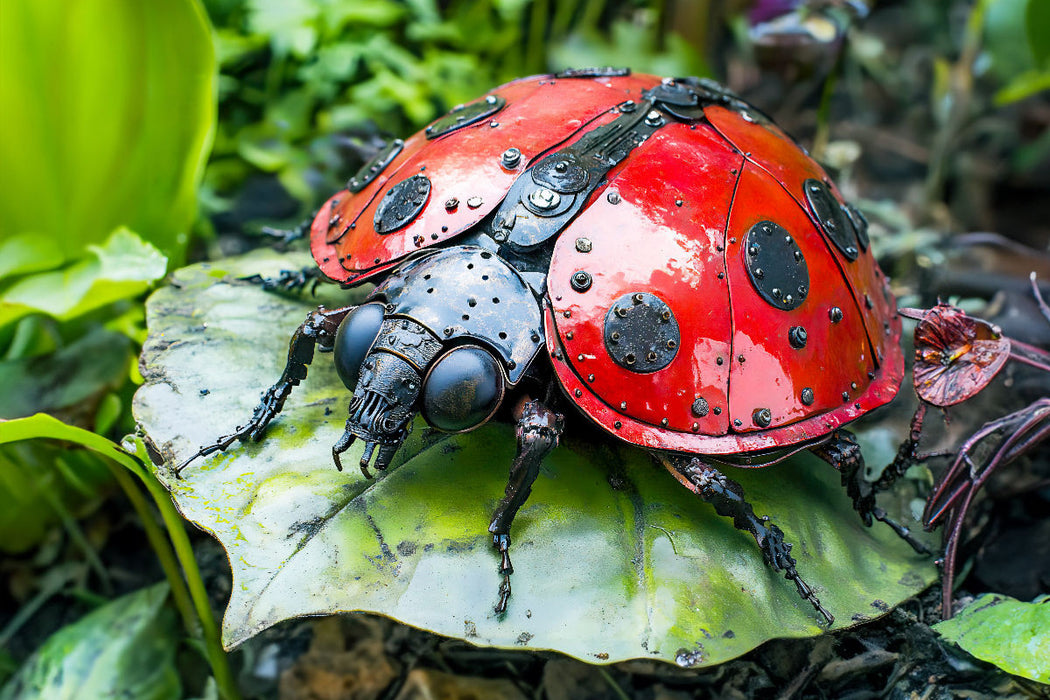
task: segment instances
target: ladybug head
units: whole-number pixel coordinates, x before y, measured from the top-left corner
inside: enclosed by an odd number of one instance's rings
[[[508,385],[520,377],[524,367],[540,347],[538,303],[521,278],[495,275],[507,265],[490,253],[460,247],[403,265],[376,289],[370,301],[348,314],[340,325],[334,345],[335,366],[345,385],[353,391],[345,435],[336,448],[338,454],[359,438],[366,442],[361,464],[366,468],[374,456],[376,468],[386,467],[406,437],[411,418],[418,410],[431,427],[450,432],[467,432],[486,422],[500,406]]]

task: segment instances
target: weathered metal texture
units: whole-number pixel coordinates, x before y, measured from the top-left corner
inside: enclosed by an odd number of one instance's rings
[[[383,172],[386,168],[400,153],[404,147],[404,141],[400,139],[394,139],[389,142],[371,159],[362,166],[359,170],[348,182],[346,188],[351,193],[359,192]]]
[[[672,449],[699,444],[698,435],[723,435],[728,432],[727,396],[731,331],[723,247],[726,221],[741,160],[708,126],[672,123],[656,132],[623,163],[610,171],[608,185],[557,240],[547,284],[554,313],[547,323],[548,343],[559,379],[584,412],[619,437],[637,444]],[[665,368],[641,374],[621,366],[605,349],[604,332],[606,315],[619,298],[637,293],[653,293],[666,303],[676,319],[683,344]],[[592,284],[582,293],[572,287],[573,276],[581,270],[591,274]],[[704,398],[711,409],[702,418],[691,411],[696,398]]]
[[[477,247],[457,246],[439,250],[420,259],[408,262],[376,288],[370,298],[385,300],[387,317],[407,317],[423,325],[445,343],[465,338],[492,349],[503,361],[511,384],[516,383],[542,346],[542,321],[539,303],[520,274],[496,255]],[[374,347],[383,348],[382,332]]]
[[[781,426],[821,414],[815,433],[805,429],[806,438],[826,433],[825,420],[845,422],[893,397],[897,384],[887,387],[868,377],[876,369],[865,328],[850,290],[845,283],[833,252],[807,214],[776,180],[754,164],[744,165],[729,221],[726,251],[733,330],[729,399],[731,424],[734,431],[743,432]],[[788,310],[773,305],[758,292],[746,269],[751,255],[746,244],[750,230],[771,220],[791,237],[809,267],[809,287],[802,301]],[[756,408],[768,408],[772,414],[766,427],[756,423],[753,416]],[[804,388],[813,389],[813,403],[806,406],[801,396]],[[830,310],[836,307],[843,309],[843,319],[834,323]],[[806,344],[799,346],[797,326],[805,329]],[[779,264],[790,267],[796,264],[790,255]]]
[[[511,82],[490,92],[506,100],[506,105],[492,116],[429,141],[423,131],[405,140],[403,149],[372,182],[355,194],[344,191],[337,193],[320,209],[311,231],[311,250],[323,274],[336,281],[353,284],[392,267],[399,261],[422,248],[440,244],[473,227],[494,210],[516,180],[536,158],[583,132],[615,117],[610,108],[626,100],[640,100],[642,92],[660,81],[652,76],[639,76],[556,79],[546,75]],[[432,185],[429,198],[420,212],[401,227],[383,236],[376,233],[373,223],[379,203],[390,188],[414,175],[425,175]],[[503,153],[513,147],[521,153],[513,167],[505,167]]]
[[[843,203],[842,195],[819,165],[777,127],[771,123],[745,119],[740,112],[718,106],[705,108],[705,115],[712,125],[750,161],[773,176],[810,216],[814,223],[818,222],[817,216],[811,209],[805,196],[805,181],[810,178],[823,182],[839,204]],[[861,235],[861,254],[852,262],[827,238],[828,247],[835,250],[835,259],[846,283],[853,292],[857,312],[862,316],[874,354],[882,353],[892,368],[902,364],[903,356],[894,337],[900,338],[900,322],[895,310],[895,301],[888,290],[888,283],[868,249],[866,230]]]

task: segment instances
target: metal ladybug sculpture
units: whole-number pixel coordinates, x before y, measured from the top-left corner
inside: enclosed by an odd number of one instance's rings
[[[458,433],[483,425],[504,405],[517,423],[518,452],[488,529],[501,558],[498,612],[505,611],[510,592],[512,522],[564,427],[561,411],[578,410],[612,436],[649,450],[683,485],[755,538],[769,566],[783,573],[830,624],[834,619],[799,575],[781,529],[754,513],[741,488],[714,465],[762,467],[807,448],[837,468],[861,518],[886,522],[921,552],[925,548],[875,505],[875,492],[898,476],[888,472],[875,485],[865,481],[859,444],[842,426],[893,398],[902,379],[901,324],[886,279],[870,253],[864,217],[844,200],[819,165],[760,112],[712,81],[635,75],[624,69],[590,69],[516,80],[456,109],[409,139],[392,141],[318,211],[310,231],[312,253],[323,276],[348,288],[368,281],[377,285],[363,305],[312,311],[292,337],[285,369],[244,426],[200,450],[180,466],[248,438],[257,440],[305,374],[316,349],[332,351],[339,376],[351,392],[344,434],[332,448],[335,464],[355,440],[364,441],[361,472],[385,468],[399,449],[417,411],[433,428]]]

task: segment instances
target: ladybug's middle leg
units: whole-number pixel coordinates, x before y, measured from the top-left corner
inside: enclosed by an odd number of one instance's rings
[[[494,611],[500,613],[504,612],[511,593],[510,579],[513,569],[509,555],[510,531],[513,519],[531,492],[531,488],[537,477],[542,460],[556,447],[563,429],[563,417],[548,408],[539,400],[524,400],[514,412],[518,415],[517,436],[518,452],[510,468],[509,478],[504,497],[496,507],[489,529],[493,536],[493,545],[501,554],[500,572],[502,579],[499,589],[499,599]]]
[[[886,524],[918,553],[929,554],[930,550],[921,542],[911,535],[910,529],[890,518],[884,510],[877,506],[875,496],[878,491],[888,487],[895,478],[887,478],[875,483],[867,481],[864,477],[865,466],[862,453],[854,435],[847,430],[837,430],[827,442],[812,448],[812,452],[836,468],[841,474],[842,483],[853,502],[854,507],[866,525],[870,526],[874,519]]]
[[[199,457],[225,450],[236,441],[248,438],[256,442],[268,424],[281,410],[293,387],[299,384],[307,375],[307,367],[313,359],[315,347],[320,346],[321,351],[328,351],[332,349],[339,324],[348,313],[356,307],[350,306],[329,310],[321,306],[310,312],[305,320],[294,333],[290,342],[286,365],[280,379],[263,393],[251,419],[245,425],[237,427],[233,433],[219,438],[213,443],[202,447],[193,455],[180,464],[175,470],[176,477],[191,462]]]
[[[811,588],[799,575],[795,567],[796,562],[790,554],[792,545],[784,541],[783,532],[775,524],[770,524],[768,516],[757,517],[752,507],[745,499],[742,487],[713,467],[690,455],[676,454],[659,454],[658,458],[684,486],[713,506],[718,515],[732,518],[734,526],[740,530],[748,532],[755,538],[767,563],[776,571],[784,571],[787,579],[795,583],[800,596],[811,603],[831,626],[835,618],[824,608]]]

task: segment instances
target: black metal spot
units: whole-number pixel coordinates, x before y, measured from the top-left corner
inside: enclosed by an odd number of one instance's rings
[[[455,107],[452,111],[426,128],[425,132],[428,139],[433,139],[482,120],[496,113],[505,106],[507,100],[497,95],[490,95],[484,98],[468,104]]]
[[[812,388],[806,387],[801,391],[800,395],[800,399],[803,404],[807,406],[812,405],[815,399],[814,392]]]
[[[365,163],[347,183],[347,189],[351,192],[356,193],[362,190],[378,176],[403,149],[404,141],[400,139],[396,139],[387,143],[372,159]]]
[[[417,174],[406,179],[395,185],[388,190],[378,205],[374,218],[374,227],[376,232],[380,234],[387,234],[405,226],[417,217],[424,207],[429,197],[431,189],[431,183],[427,177]]]
[[[691,410],[694,415],[701,418],[706,416],[709,411],[709,405],[705,398],[699,397],[692,403]]]
[[[832,323],[838,323],[842,321],[843,317],[843,311],[838,307],[832,307],[829,311],[829,318]]]
[[[734,419],[733,424],[737,427],[741,427],[742,425],[742,420],[738,419]]]
[[[792,347],[796,349],[801,349],[807,346],[808,334],[805,328],[801,326],[792,326],[788,333],[789,342]]]
[[[615,421],[614,424],[614,428],[616,429],[620,429],[622,426],[622,422],[620,421]]]
[[[676,319],[667,304],[653,294],[640,292],[621,296],[606,313],[603,333],[606,350],[617,365],[638,373],[650,373],[665,368],[676,356],[680,338],[679,329]]]
[[[724,363],[724,358],[720,356],[716,358],[716,364],[719,365],[723,365]]]
[[[767,428],[771,423],[772,419],[772,415],[769,408],[758,408],[753,411],[752,416],[753,423],[760,428]]]
[[[721,407],[716,406],[712,409],[714,414],[716,415],[720,415],[722,411]]]
[[[848,392],[844,391],[843,391],[841,395],[844,402],[849,400],[849,396]]]
[[[776,222],[763,221],[756,224],[748,231],[744,243],[747,270],[753,286],[761,298],[774,307],[783,310],[792,310],[801,305],[806,297],[806,291],[809,286],[808,268],[804,257],[790,233]],[[797,294],[788,293],[784,290],[795,290]]]
[[[587,272],[581,270],[574,273],[571,278],[570,284],[574,290],[581,293],[586,291],[592,286],[592,276]]]
[[[563,150],[554,153],[544,159],[532,169],[532,178],[535,182],[561,194],[570,194],[582,191],[586,188],[590,177],[587,168],[581,162],[577,154],[567,150]]]
[[[820,228],[831,240],[847,259],[851,261],[856,260],[858,253],[856,246],[858,242],[858,236],[852,221],[844,207],[840,205],[826,184],[813,178],[805,180],[804,189],[807,201],[814,216],[817,220]]]

